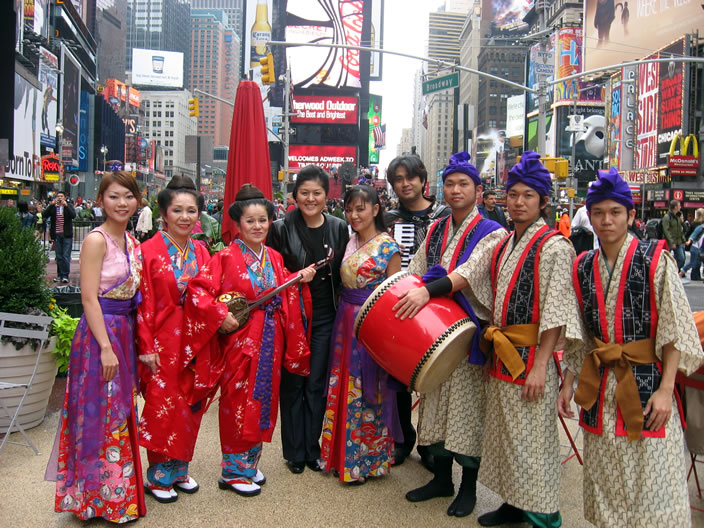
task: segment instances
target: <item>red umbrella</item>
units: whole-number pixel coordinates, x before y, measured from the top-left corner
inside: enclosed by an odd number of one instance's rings
[[[261,190],[267,198],[272,199],[272,185],[270,159],[265,119],[260,89],[256,82],[248,81],[240,81],[237,91],[234,108],[224,195],[224,204],[225,208],[222,221],[222,235],[224,243],[229,244],[236,235],[236,229],[233,222],[226,212],[233,202],[238,191],[244,183],[251,183]]]

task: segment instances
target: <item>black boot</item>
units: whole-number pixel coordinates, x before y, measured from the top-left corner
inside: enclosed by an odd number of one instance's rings
[[[478,468],[474,468],[462,467],[462,479],[458,494],[447,510],[447,514],[451,516],[463,517],[471,514],[475,507],[477,498],[476,495],[476,484],[478,473]]]
[[[517,523],[522,522],[524,517],[523,510],[510,505],[508,503],[504,503],[500,508],[495,511],[486,513],[486,514],[479,516],[478,521],[481,526],[497,526],[509,523]]]
[[[454,486],[452,482],[452,469],[453,457],[449,456],[436,457],[434,465],[434,478],[426,485],[408,492],[406,495],[406,499],[411,502],[418,502],[428,500],[437,497],[450,497],[454,495]]]

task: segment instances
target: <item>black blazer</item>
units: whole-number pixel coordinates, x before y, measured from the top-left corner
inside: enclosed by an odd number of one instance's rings
[[[74,207],[70,204],[64,205],[64,224],[63,235],[67,238],[72,238],[73,234],[72,226],[72,222],[76,215]],[[44,210],[43,217],[44,219],[51,218],[50,236],[53,240],[56,236],[56,223],[57,209],[55,205],[51,204]]]
[[[282,219],[275,221],[270,228],[266,244],[282,254],[286,268],[292,272],[298,271],[314,262],[313,256],[306,251],[294,225],[293,216],[297,212],[293,210]],[[340,267],[349,238],[349,233],[346,222],[336,217],[324,213],[325,221],[324,242],[332,247],[334,254],[333,261],[327,266],[327,272],[333,278],[330,282],[332,286],[331,295],[336,307],[341,288]],[[318,273],[324,272],[321,269]]]

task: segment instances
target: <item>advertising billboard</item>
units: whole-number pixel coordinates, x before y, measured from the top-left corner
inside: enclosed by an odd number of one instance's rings
[[[78,145],[80,129],[79,111],[80,99],[81,70],[78,62],[68,50],[66,46],[62,45],[62,63],[63,67],[62,86],[62,109],[61,120],[64,130],[62,137],[62,143],[60,151],[60,156],[66,166],[78,166]]]
[[[24,0],[24,24],[32,28],[32,31],[37,34],[44,37],[48,37],[49,31],[49,0]]]
[[[299,114],[291,118],[291,123],[305,123],[309,124],[322,123],[347,124],[358,124],[358,99],[355,97],[347,97],[341,96],[337,97],[327,96],[306,96],[294,95],[292,101],[291,112]]]
[[[530,9],[532,5],[532,1],[520,0],[484,0],[482,4],[482,14],[490,14],[491,18],[483,17],[496,25],[497,29],[508,29],[523,25],[523,19]]]
[[[681,133],[684,118],[685,96],[685,64],[680,62],[660,63],[659,79],[660,97],[658,112],[657,166],[667,166],[670,143],[677,133]],[[683,38],[660,51],[660,57],[685,55],[685,42]]]
[[[183,88],[184,54],[179,52],[133,48],[132,53],[132,84],[136,85],[178,88]]]
[[[546,48],[541,50],[541,44],[535,44],[530,48],[528,70],[528,86],[537,90],[539,86],[539,75],[543,75],[546,82],[554,80],[555,75],[554,68],[554,54],[556,38],[556,34],[554,32],[548,41]],[[527,112],[530,113],[538,110],[538,93],[528,93]],[[548,90],[546,104],[552,104],[554,90]],[[551,55],[553,58],[551,62]]]
[[[364,0],[353,1],[345,0],[288,0],[286,8],[287,26],[285,30],[285,41],[290,42],[314,42],[357,46],[361,45]],[[296,87],[303,88],[318,85],[322,85],[339,88],[344,87],[361,88],[360,55],[359,50],[301,47],[289,47],[286,52],[287,61],[291,68],[292,82]]]
[[[607,131],[606,135],[607,145],[607,154],[608,166],[620,168],[621,138],[622,85],[620,72],[611,77],[606,94],[606,102],[605,109],[607,124]]]
[[[631,4],[632,12],[628,7],[628,2],[616,2],[612,0],[584,0],[584,17],[585,39],[589,44],[585,50],[585,64],[587,70],[642,58],[643,50],[652,50],[664,46],[696,28],[704,28],[704,11],[701,6],[701,2],[687,1],[643,1]]]
[[[290,145],[289,150],[289,168],[296,170],[310,164],[318,165],[328,171],[333,167],[338,167],[345,162],[357,165],[357,146],[331,146],[309,145]]]
[[[368,148],[369,162],[370,164],[379,163],[379,152],[381,147],[377,147],[377,141],[375,140],[374,129],[377,127],[381,127],[382,113],[382,97],[370,93],[369,98],[368,123],[369,121],[369,139]]]
[[[37,180],[40,176],[40,148],[39,129],[38,124],[41,92],[36,86],[16,72],[15,74],[13,152],[5,169],[6,175],[15,179],[29,181]]]
[[[574,160],[573,171],[579,182],[584,183],[579,187],[586,187],[587,182],[596,180],[598,170],[605,168],[606,146],[606,119],[603,106],[585,106],[579,105],[576,110],[576,115],[581,116],[582,130],[577,132],[572,132],[568,130],[570,122],[569,115],[573,115],[574,110],[572,106],[563,106],[556,109],[558,118],[556,132],[556,156],[571,159],[573,142],[574,140]]]
[[[78,152],[78,158],[79,162],[78,167],[78,171],[87,171],[91,169],[88,166],[89,140],[89,104],[90,93],[82,90],[80,93],[80,118]]]
[[[268,50],[265,42],[272,40],[272,0],[244,0],[245,5],[246,18],[244,22],[244,42],[242,43],[244,54],[244,66],[243,70],[246,75],[249,68],[260,68],[259,59],[265,56]]]
[[[125,133],[133,134],[137,132],[137,126],[139,118],[140,92],[134,88],[129,86],[122,82],[115,79],[108,79],[105,87],[103,91],[103,97],[113,108],[116,113],[123,121],[125,125]]]
[[[564,78],[579,73],[583,71],[582,49],[583,45],[583,31],[581,27],[561,28],[557,35],[557,51],[556,55],[557,65],[557,79]],[[578,101],[586,101],[594,103],[604,102],[603,88],[591,82],[584,82],[574,79],[566,82],[560,82],[555,85],[554,102],[573,102],[576,92]]]
[[[43,47],[39,47],[39,65],[38,76],[42,86],[42,101],[40,139],[42,145],[55,148],[56,144],[56,128],[58,108],[57,98],[58,94],[58,57]]]
[[[636,125],[636,153],[635,168],[642,169],[657,166],[658,107],[659,95],[659,63],[646,63],[638,65],[637,96],[638,105]]]
[[[506,137],[515,137],[524,135],[525,119],[525,94],[519,94],[521,95],[511,96],[507,100]]]
[[[383,49],[384,13],[384,0],[373,0],[372,4],[371,23],[371,33],[370,37],[371,47]],[[383,54],[376,52],[370,54],[370,81],[382,81]]]

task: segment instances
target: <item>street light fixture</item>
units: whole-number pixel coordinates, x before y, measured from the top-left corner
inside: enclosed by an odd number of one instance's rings
[[[109,148],[105,145],[101,145],[100,150],[103,156],[103,173],[105,173],[106,167],[106,158]]]

